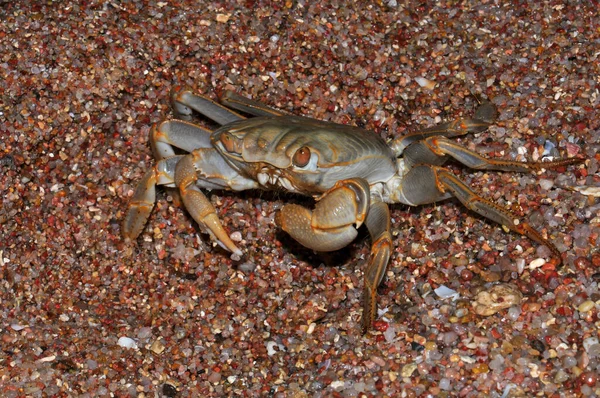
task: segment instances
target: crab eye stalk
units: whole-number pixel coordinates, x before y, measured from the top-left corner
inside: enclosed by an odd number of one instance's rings
[[[311,156],[311,152],[309,148],[305,146],[300,148],[295,152],[295,153],[292,159],[292,162],[294,166],[299,167],[304,167],[309,163]]]
[[[237,141],[235,137],[233,137],[230,133],[226,132],[223,132],[220,137],[220,141],[224,148],[227,152],[232,153],[240,154],[239,146]]]

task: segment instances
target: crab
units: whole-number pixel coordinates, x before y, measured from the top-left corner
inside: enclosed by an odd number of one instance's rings
[[[377,312],[377,288],[384,276],[393,248],[388,204],[423,205],[455,197],[467,208],[509,229],[548,247],[560,263],[561,255],[557,248],[530,225],[508,210],[477,194],[457,176],[442,166],[450,158],[472,169],[529,172],[581,163],[583,159],[569,158],[543,162],[523,162],[485,158],[448,138],[485,131],[494,121],[498,112],[490,102],[482,103],[471,118],[459,119],[415,132],[392,140],[389,145],[377,134],[357,127],[291,115],[230,91],[225,92],[218,103],[187,88],[177,86],[171,92],[171,103],[176,119],[162,121],[151,128],[149,138],[157,163],[146,172],[134,193],[122,225],[122,234],[126,240],[134,240],[141,234],[154,206],[157,186],[178,188],[184,206],[203,231],[209,234],[216,243],[239,259],[243,254],[222,226],[215,208],[202,191],[207,190],[226,190],[239,191],[251,189],[280,190],[313,197],[317,202],[313,210],[293,203],[284,205],[276,215],[275,221],[278,226],[307,248],[322,252],[339,250],[354,240],[361,225],[365,224],[371,238],[371,251],[364,273],[362,331],[367,332],[374,322]],[[212,132],[192,122],[194,110],[222,126]]]

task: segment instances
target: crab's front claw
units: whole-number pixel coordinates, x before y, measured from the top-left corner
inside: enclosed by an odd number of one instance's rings
[[[179,188],[182,200],[187,210],[204,232],[209,233],[214,240],[222,247],[231,252],[236,256],[242,256],[242,252],[233,242],[222,226],[215,209],[208,199],[195,184],[198,179],[194,165],[194,159],[192,154],[184,156],[177,164],[175,171],[175,184]]]
[[[298,205],[285,205],[276,216],[276,224],[301,244],[316,251],[333,251],[341,249],[350,243],[357,235],[357,228],[364,222],[369,206],[369,184],[364,179],[349,179],[340,181],[332,188],[323,195],[313,211]]]

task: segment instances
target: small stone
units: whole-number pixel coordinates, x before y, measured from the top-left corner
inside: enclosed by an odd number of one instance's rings
[[[138,332],[137,337],[140,339],[145,339],[151,336],[152,332],[152,329],[149,327],[142,327]]]
[[[560,384],[567,380],[568,380],[568,375],[563,369],[559,369],[555,375],[554,378],[554,383]]]
[[[472,304],[475,313],[482,316],[490,316],[504,309],[520,304],[522,299],[522,295],[516,287],[508,284],[500,284],[494,286],[487,291],[481,291],[476,297]]]
[[[267,353],[270,357],[271,356],[277,353],[277,349],[276,351],[275,348],[277,345],[278,344],[274,341],[269,341],[266,343]]]
[[[429,341],[424,344],[424,346],[426,351],[431,351],[437,349],[437,344],[435,342]]]
[[[444,285],[442,285],[437,288],[433,290],[439,298],[444,299],[451,298],[455,300],[459,298],[459,293],[454,290],[449,288]]]
[[[452,384],[448,378],[442,378],[439,383],[439,388],[443,390],[447,391],[451,390]]]
[[[407,378],[411,377],[412,373],[417,369],[417,364],[415,363],[412,363],[404,365],[401,371],[401,375],[403,378]]]
[[[228,22],[229,18],[230,18],[231,14],[217,14],[216,19],[217,22],[224,23]]]
[[[150,348],[153,352],[157,354],[161,354],[165,349],[165,347],[161,340],[159,339],[157,339],[151,346]]]
[[[590,371],[586,372],[585,372],[580,375],[580,381],[590,387],[594,386],[598,380],[598,376],[595,372]]]
[[[90,359],[89,358],[86,362],[87,366],[89,370],[93,370],[97,369],[98,365],[97,361]]]
[[[124,336],[119,338],[117,344],[122,347],[130,349],[136,349],[138,348],[136,342],[132,339],[128,337],[124,337]]]
[[[413,338],[414,342],[422,346],[424,346],[427,341],[425,337],[418,335],[414,335]]]
[[[212,372],[208,377],[208,381],[211,383],[216,384],[220,382],[221,378],[221,373],[219,372]]]
[[[238,269],[243,272],[254,272],[257,266],[257,264],[252,262],[246,261],[238,266]]]
[[[595,304],[593,301],[589,300],[582,302],[577,308],[579,312],[587,312],[594,308]]]
[[[54,355],[50,356],[49,356],[41,358],[36,361],[38,363],[51,362],[55,360],[56,358],[56,356]]]
[[[237,242],[241,242],[242,240],[242,236],[241,232],[237,231],[236,231],[230,234],[230,236],[231,240]]]
[[[591,351],[593,347],[598,346],[599,342],[599,339],[596,337],[589,337],[583,340],[583,346],[586,351],[587,352]]]
[[[472,364],[476,362],[476,359],[473,358],[469,356],[463,355],[461,355],[460,358],[463,362],[468,364]]]
[[[549,190],[554,186],[554,182],[552,180],[544,179],[540,179],[539,184],[541,188],[545,190]]]
[[[489,372],[489,368],[487,364],[485,363],[479,363],[475,365],[472,370],[474,374],[478,374],[487,373]]]
[[[529,269],[532,270],[540,267],[544,265],[547,262],[542,258],[538,258],[534,260],[529,264]]]
[[[435,88],[436,84],[436,82],[434,81],[432,81],[422,77],[416,77],[415,80],[419,85],[419,86],[432,90]]]
[[[178,393],[177,388],[173,385],[169,383],[165,383],[163,386],[162,390],[162,394],[166,396],[167,397],[176,397]]]

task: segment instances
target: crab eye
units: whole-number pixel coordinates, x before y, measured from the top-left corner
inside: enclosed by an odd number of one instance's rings
[[[236,139],[229,133],[225,132],[221,134],[220,139],[221,142],[226,151],[230,153],[235,153],[239,154],[240,153],[237,147],[237,144]]]
[[[309,148],[305,146],[298,149],[295,153],[292,159],[292,163],[297,167],[304,167],[309,163],[311,156],[311,152]]]

